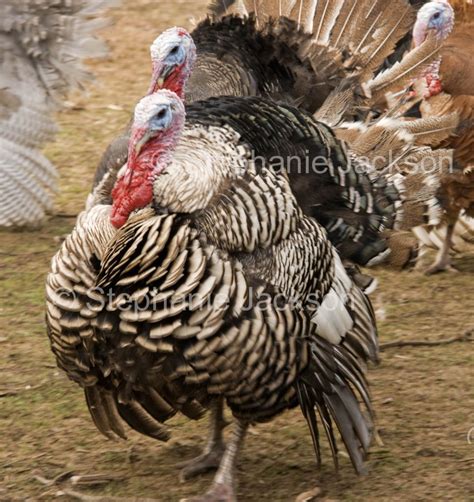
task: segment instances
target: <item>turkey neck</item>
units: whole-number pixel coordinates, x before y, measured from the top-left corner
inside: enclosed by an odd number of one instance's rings
[[[132,211],[143,208],[150,204],[153,199],[153,181],[164,172],[170,163],[184,124],[184,118],[182,123],[175,125],[173,129],[164,133],[161,133],[148,142],[138,151],[137,143],[147,134],[147,130],[140,128],[132,130],[132,134],[129,148],[127,168],[123,177],[119,179],[112,193],[113,203],[111,215],[111,223],[118,228],[124,225]]]

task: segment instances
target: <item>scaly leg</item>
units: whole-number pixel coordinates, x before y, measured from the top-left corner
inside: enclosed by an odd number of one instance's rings
[[[444,271],[457,272],[457,270],[452,266],[451,261],[450,253],[452,246],[452,239],[454,232],[456,221],[448,223],[446,237],[442,247],[434,264],[426,270],[426,275],[431,275],[440,272]]]
[[[208,492],[202,496],[194,497],[189,499],[185,499],[185,502],[236,502],[235,484],[235,475],[236,461],[244,441],[248,426],[248,424],[240,421],[236,421],[235,428],[231,439],[228,444],[218,470],[214,479],[213,484]]]
[[[224,403],[221,398],[212,403],[211,410],[210,425],[208,441],[202,454],[194,459],[180,465],[182,468],[179,479],[183,482],[195,476],[209,471],[218,469],[225,451],[225,445],[223,437],[223,430],[228,424],[225,420],[223,415],[224,409]]]

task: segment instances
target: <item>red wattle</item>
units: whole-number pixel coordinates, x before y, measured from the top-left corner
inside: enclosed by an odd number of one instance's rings
[[[156,92],[162,89],[166,89],[171,91],[177,94],[180,99],[184,99],[184,90],[186,78],[184,76],[184,72],[185,62],[175,68],[171,74],[167,77],[161,88],[156,83],[153,92]]]
[[[153,195],[153,186],[149,170],[145,169],[139,169],[133,170],[129,168],[126,173],[117,183],[112,192],[113,202],[110,219],[112,224],[118,229],[126,223],[131,212],[146,206],[152,201]]]
[[[426,78],[428,89],[428,97],[432,97],[437,95],[441,93],[443,90],[442,84],[440,79],[436,76],[430,74],[426,76]]]

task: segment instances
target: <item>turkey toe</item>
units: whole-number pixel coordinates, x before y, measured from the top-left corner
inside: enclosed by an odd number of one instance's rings
[[[218,469],[225,450],[225,446],[221,445],[208,452],[205,453],[189,461],[183,463],[178,466],[183,468],[180,473],[180,481],[184,482],[194,477],[207,472]]]

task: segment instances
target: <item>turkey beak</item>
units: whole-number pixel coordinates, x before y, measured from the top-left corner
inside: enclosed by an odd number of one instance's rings
[[[155,83],[154,86],[154,92],[155,92],[163,88],[166,80],[172,72],[174,68],[173,66],[165,66],[164,68],[155,73],[155,74],[153,79]]]
[[[135,152],[136,156],[138,156],[144,147],[152,137],[152,133],[150,131],[146,131],[142,137],[136,142],[135,147]]]

